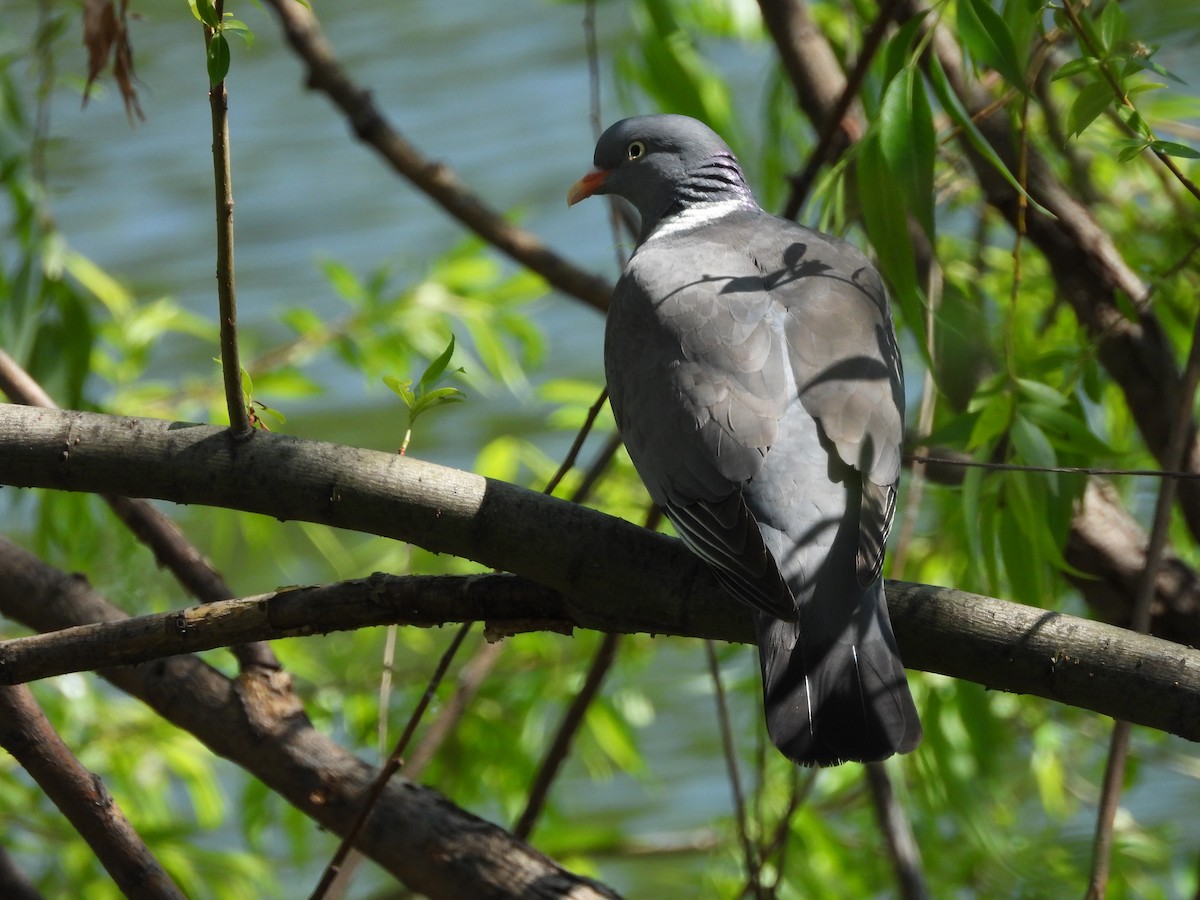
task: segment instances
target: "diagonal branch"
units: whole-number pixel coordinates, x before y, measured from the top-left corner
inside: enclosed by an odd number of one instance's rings
[[[182,655],[147,665],[115,668],[100,673],[120,689],[146,703],[167,720],[195,736],[213,752],[236,763],[332,833],[344,834],[355,817],[376,770],[313,728],[292,691],[288,674],[254,668],[232,681],[194,656]],[[592,900],[617,896],[604,886],[571,873],[501,829],[455,806],[437,792],[398,777],[389,784],[356,846],[413,890],[433,898],[475,897]],[[98,595],[84,580],[53,568],[7,541],[0,541],[0,553],[3,557],[0,602],[5,614],[41,631],[126,619],[125,614]]]
[[[549,284],[597,309],[607,310],[611,286],[605,279],[582,270],[555,253],[533,234],[510,223],[476,196],[446,164],[428,160],[392,127],[375,103],[369,91],[357,84],[343,68],[310,8],[294,0],[266,0],[278,16],[286,39],[307,67],[307,85],[326,94],[347,119],[357,137],[374,149],[396,172],[406,178],[460,222],[519,263],[545,278]]]
[[[98,777],[84,767],[53,728],[28,688],[22,686],[0,687],[0,743],[28,773],[86,841],[118,887],[128,896],[182,900],[184,895],[148,849]]]

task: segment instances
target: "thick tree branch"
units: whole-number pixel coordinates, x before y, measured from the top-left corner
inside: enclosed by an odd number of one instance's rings
[[[722,596],[706,570],[674,539],[649,533],[631,523],[506,483],[388,453],[341,446],[258,431],[245,440],[232,440],[226,428],[83,412],[0,406],[0,484],[93,492],[101,491],[256,512],[282,520],[303,520],[394,538],[532,578],[568,597],[565,613],[581,626],[604,630],[607,618],[603,611],[611,597],[655,597],[627,623],[633,629],[659,631],[664,623],[688,621],[711,636],[720,636],[701,616],[713,616],[685,598],[698,594],[714,599]]]
[[[50,724],[28,688],[21,686],[0,686],[0,743],[30,775],[86,841],[122,892],[129,897],[183,899],[184,895],[148,849],[98,777],[86,769],[73,754]]]
[[[518,573],[561,595],[483,577],[456,582],[452,598],[434,612],[402,581],[396,613],[375,619],[393,582],[382,576],[327,588],[290,591],[230,605],[258,627],[323,630],[336,622],[294,612],[308,602],[313,616],[330,615],[336,597],[366,596],[343,620],[352,627],[385,621],[435,622],[479,619],[552,621],[605,631],[675,634],[727,640],[751,640],[750,617],[730,600],[681,543],[605,515],[503,483],[394,455],[260,433],[248,442],[233,442],[224,428],[13,407],[0,409],[0,483],[79,490],[119,487],[168,500],[226,506],[386,535]],[[888,586],[895,627],[907,664],[1002,689],[1037,694],[1200,740],[1200,694],[1197,651],[1099,624],[942,588],[894,583]],[[178,629],[179,617],[155,620],[157,628]],[[230,639],[248,638],[234,620]],[[490,584],[506,585],[493,595]]]
[[[101,669],[218,647],[235,640],[282,638],[397,623],[421,627],[482,620],[497,634],[590,627],[604,619],[607,633],[647,633],[754,643],[753,629],[747,611],[718,593],[693,596],[701,615],[671,620],[662,615],[652,627],[635,620],[637,607],[655,603],[654,596],[613,597],[591,610],[592,601],[569,602],[560,594],[524,578],[504,575],[398,577],[378,573],[368,578],[319,587],[306,587],[159,614],[80,626],[0,643],[0,683],[9,684],[71,672]],[[947,588],[889,581],[888,604],[907,665],[980,683],[989,688],[1035,695],[1118,717],[1200,741],[1200,651],[1112,626]],[[0,576],[25,552],[0,538]],[[0,599],[0,609],[12,609],[13,598]]]
[[[266,0],[278,15],[285,37],[308,69],[307,86],[325,93],[344,114],[357,137],[377,151],[396,172],[405,177],[469,229],[545,279],[550,285],[600,310],[607,310],[612,286],[604,279],[578,268],[548,248],[538,237],[512,224],[478,198],[447,165],[426,159],[392,127],[374,102],[370,92],[354,82],[341,65],[310,8],[293,0]]]
[[[203,602],[232,598],[235,594],[212,564],[188,539],[173,521],[144,500],[104,493],[103,498],[113,512],[153,554],[157,563],[168,570],[192,596]],[[0,389],[13,403],[57,409],[54,399],[4,350],[0,348]],[[242,668],[257,666],[276,669],[281,667],[269,645],[258,643],[233,646],[233,652]]]
[[[146,665],[109,669],[101,675],[198,739],[216,753],[236,763],[330,831],[343,835],[356,815],[376,770],[313,728],[291,690],[289,675],[255,668],[232,681],[193,656],[186,654]],[[459,809],[435,791],[397,777],[390,783],[359,838],[358,848],[414,890],[433,898],[481,897],[589,900],[616,896],[605,887],[574,875],[498,827]],[[59,572],[8,542],[0,542],[4,558],[0,590],[0,611],[40,632],[127,618],[125,614],[95,593],[84,579]]]

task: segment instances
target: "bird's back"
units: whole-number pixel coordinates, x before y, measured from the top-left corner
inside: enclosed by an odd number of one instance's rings
[[[903,405],[898,359],[883,286],[867,260],[850,245],[751,209],[741,209],[692,228],[672,228],[670,220],[638,248],[614,294],[606,336],[606,369],[614,411],[632,459],[651,493],[685,539],[733,594],[756,608],[769,731],[781,750],[803,764],[878,759],[915,747],[921,733],[888,620],[879,571],[898,478]]]

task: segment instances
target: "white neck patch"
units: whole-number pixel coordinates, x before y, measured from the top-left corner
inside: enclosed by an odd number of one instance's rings
[[[660,238],[693,230],[721,219],[748,206],[744,200],[734,199],[709,203],[703,203],[689,206],[680,212],[660,222],[644,243]]]

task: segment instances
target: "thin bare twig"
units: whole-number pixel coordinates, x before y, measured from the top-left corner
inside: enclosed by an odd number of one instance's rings
[[[321,900],[336,877],[374,807],[382,796],[389,780],[401,768],[403,754],[446,671],[472,626],[473,622],[465,622],[458,630],[440,660],[438,666],[425,691],[410,717],[405,729],[392,752],[369,788],[358,815],[341,842],[312,895],[312,900]]]
[[[749,824],[725,695],[714,643],[707,639],[704,643],[706,657],[712,681],[724,756],[732,794],[738,838],[741,845],[749,886],[756,898],[765,898],[765,890],[761,881],[762,863],[756,848],[749,834]]]
[[[499,660],[505,643],[499,642],[483,642],[473,656],[459,669],[454,692],[442,705],[438,714],[430,723],[405,766],[405,774],[411,780],[416,780],[452,733],[468,707]]]
[[[236,284],[234,274],[234,208],[232,186],[228,112],[228,97],[224,78],[218,84],[210,86],[209,97],[211,114],[216,218],[216,273],[219,305],[221,362],[230,429],[235,435],[249,433],[251,426],[243,392],[242,371],[238,347],[236,300]],[[214,36],[213,29],[205,25],[203,29],[206,51]],[[223,15],[224,0],[215,0],[214,7],[219,21]]]
[[[538,768],[523,810],[512,829],[514,835],[523,840],[528,839],[545,804],[550,788],[567,756],[575,736],[582,724],[587,710],[598,695],[604,679],[614,663],[621,636],[611,633],[605,635],[591,663],[583,685],[569,706]]]
[[[606,388],[601,390],[597,399],[589,409],[584,421],[559,467],[542,491],[547,495],[553,495],[554,491],[565,476],[575,464],[578,454],[590,432],[608,396]]]
[[[886,841],[893,868],[896,874],[901,896],[905,900],[925,900],[931,895],[924,875],[920,849],[903,808],[896,797],[886,767],[883,763],[872,763],[865,766],[865,773],[879,825]]]

